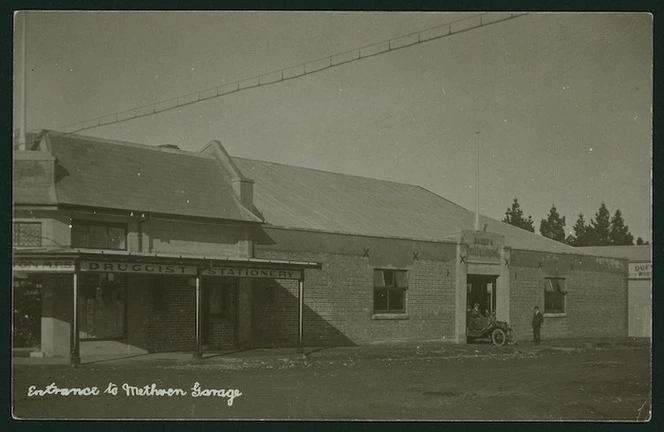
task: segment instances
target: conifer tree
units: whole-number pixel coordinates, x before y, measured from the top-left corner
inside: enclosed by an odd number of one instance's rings
[[[534,223],[530,214],[527,219],[523,217],[523,213],[518,202],[517,198],[515,197],[512,204],[511,208],[508,208],[505,213],[505,217],[502,221],[511,225],[516,226],[523,229],[534,233],[535,231]]]
[[[547,219],[542,219],[540,225],[540,233],[544,236],[561,242],[565,242],[565,228],[566,220],[564,216],[562,218],[558,213],[556,207],[553,205],[548,215]]]
[[[609,235],[610,241],[612,245],[633,245],[633,235],[629,231],[629,227],[625,223],[620,210],[618,208],[610,222],[610,230]]]
[[[587,229],[588,241],[589,242],[583,246],[602,246],[611,245],[611,239],[610,235],[611,229],[610,213],[604,203],[602,202],[599,209],[594,218],[590,223],[589,229]]]
[[[573,246],[587,246],[588,236],[588,227],[585,223],[585,221],[582,213],[580,213],[578,218],[574,226],[573,225],[574,234],[570,234],[566,239],[566,243]]]

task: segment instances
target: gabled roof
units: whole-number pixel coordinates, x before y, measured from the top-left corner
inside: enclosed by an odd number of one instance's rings
[[[581,247],[578,248],[588,253],[599,256],[618,258],[626,258],[633,262],[652,262],[652,249],[651,245],[633,245],[631,246],[603,246]]]
[[[461,230],[474,230],[474,213],[421,187],[393,182],[241,158],[233,158],[243,173],[254,180],[254,205],[262,214],[268,224],[281,227],[384,237],[396,237],[435,241],[454,241]],[[518,249],[571,253],[586,255],[583,251],[481,215],[479,224],[488,231],[505,235],[505,245]]]
[[[222,173],[213,157],[166,148],[113,141],[79,135],[63,135],[53,134],[48,136],[47,149],[56,158],[55,177],[57,204],[137,211],[250,222],[262,221],[239,203],[229,179]]]

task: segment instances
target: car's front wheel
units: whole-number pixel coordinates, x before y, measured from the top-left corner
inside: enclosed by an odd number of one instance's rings
[[[506,342],[507,339],[505,331],[501,329],[498,328],[493,331],[491,335],[492,343],[497,346],[503,346]]]

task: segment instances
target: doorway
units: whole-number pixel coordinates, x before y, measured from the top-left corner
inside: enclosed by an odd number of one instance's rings
[[[12,342],[13,348],[17,348],[35,350],[39,350],[41,346],[41,317],[42,313],[41,300],[41,291],[42,283],[41,276],[32,274],[26,275],[15,274],[13,281],[13,314]]]
[[[467,277],[467,308],[468,310],[472,309],[475,303],[478,303],[481,312],[486,315],[488,311],[489,316],[495,313],[496,309],[496,281],[499,276],[489,275],[469,275]]]
[[[202,342],[206,349],[228,349],[237,347],[238,313],[238,307],[237,284],[236,280],[229,279],[222,281],[207,281],[203,284],[202,301]]]

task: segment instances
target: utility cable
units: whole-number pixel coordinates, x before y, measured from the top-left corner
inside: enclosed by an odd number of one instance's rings
[[[495,13],[489,14],[484,13],[474,16],[452,21],[420,31],[404,35],[340,53],[244,79],[131,109],[104,116],[98,117],[54,129],[65,134],[70,134],[103,126],[115,124],[164,112],[245,90],[278,83],[357,61],[468,31],[502,22],[523,16],[529,13]]]

